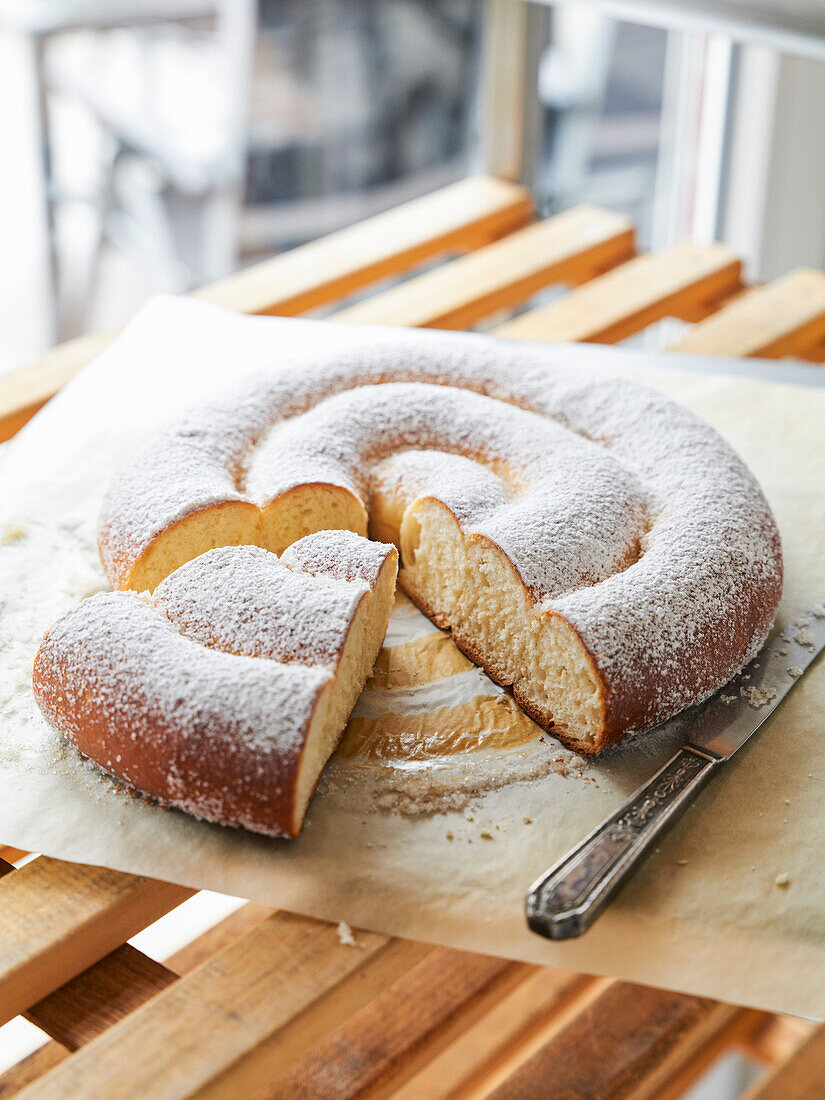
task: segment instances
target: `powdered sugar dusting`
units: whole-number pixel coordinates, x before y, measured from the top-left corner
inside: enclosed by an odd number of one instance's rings
[[[314,533],[295,542],[281,556],[281,562],[296,573],[303,573],[313,577],[325,577],[353,583],[359,581],[371,589],[375,584],[388,555],[394,552],[394,548],[388,544],[367,540],[351,532],[343,530],[332,530]]]
[[[212,550],[179,568],[157,588],[152,600],[183,633],[204,645],[239,655],[265,657],[278,661],[333,666],[338,662],[350,624],[361,599],[374,586],[379,570],[394,547],[370,542],[349,532],[334,531],[307,536],[291,558],[281,558],[259,547],[245,546]],[[296,558],[305,558],[301,572],[294,568]],[[337,551],[350,569],[342,569],[336,558]]]
[[[243,499],[260,507],[298,483],[323,481],[346,488],[368,505],[370,494],[390,483],[440,499],[455,512],[464,533],[485,535],[505,551],[523,579],[539,611],[555,611],[574,625],[609,687],[608,706],[633,728],[647,728],[713,692],[756,653],[773,621],[781,589],[781,555],[775,522],[757,483],[730,447],[705,423],[657,394],[534,348],[434,333],[379,333],[355,336],[345,349],[330,350],[254,375],[198,409],[193,409],[146,441],[116,479],[104,508],[102,551],[113,577],[171,523],[217,500]]]
[[[182,739],[210,738],[218,728],[236,747],[234,751],[296,753],[317,694],[332,676],[329,670],[236,655],[209,648],[180,632],[170,621],[139,596],[129,593],[102,593],[81,602],[51,629],[41,648],[36,665],[40,700],[48,716],[60,713],[58,728],[70,737],[81,733],[88,710],[103,710],[109,722],[128,730],[128,739],[150,744],[155,738],[173,735]],[[115,760],[100,761],[116,773]]]
[[[246,487],[252,499],[266,502],[298,484],[319,480],[345,487],[368,501],[372,466],[394,452],[426,448],[456,453],[487,469],[488,477],[465,477],[458,487],[446,476],[444,464],[429,468],[427,492],[438,496],[453,510],[466,533],[482,533],[500,545],[518,565],[522,578],[540,600],[608,577],[626,561],[647,529],[647,499],[635,477],[604,450],[547,418],[467,390],[417,383],[386,383],[379,386],[359,387],[327,398],[311,410],[277,426],[255,454]],[[509,484],[509,492],[495,481]]]
[[[260,831],[272,832],[271,802],[280,798],[289,817],[292,779],[320,693],[331,683],[354,615],[364,594],[374,586],[381,565],[395,548],[367,541],[347,532],[307,536],[304,556],[316,562],[316,573],[299,572],[258,547],[233,547],[211,551],[174,572],[154,595],[120,592],[97,594],[76,605],[52,627],[41,645],[35,664],[35,692],[43,714],[60,732],[86,750],[109,772],[202,818],[241,824]],[[337,547],[350,559],[353,579],[324,574],[322,557]]]

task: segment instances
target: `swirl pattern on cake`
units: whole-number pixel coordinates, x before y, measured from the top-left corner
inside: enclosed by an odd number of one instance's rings
[[[106,573],[116,589],[152,590],[172,571],[213,547],[253,543],[277,553],[312,531],[339,527],[396,544],[401,549],[400,585],[416,604],[500,684],[508,685],[527,714],[578,752],[595,753],[633,732],[650,728],[719,688],[759,650],[773,622],[783,582],[778,528],[757,482],[731,448],[705,423],[665,398],[612,375],[549,357],[539,349],[488,341],[452,343],[449,337],[393,334],[359,346],[308,356],[247,379],[148,437],[113,481],[101,517],[100,550]]]

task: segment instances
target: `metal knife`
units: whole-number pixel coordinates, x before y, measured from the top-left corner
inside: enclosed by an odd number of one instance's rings
[[[825,646],[825,601],[794,620],[739,673],[703,706],[682,748],[620,807],[532,885],[526,898],[526,918],[531,930],[555,941],[579,936],[586,931],[665,831],[676,821],[712,776],[770,717]]]

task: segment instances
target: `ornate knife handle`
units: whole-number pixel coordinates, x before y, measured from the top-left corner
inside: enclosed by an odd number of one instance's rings
[[[532,885],[526,899],[526,917],[531,930],[550,939],[561,940],[579,936],[588,929],[602,910],[630,876],[654,842],[678,819],[723,759],[708,752],[689,745],[679,750],[649,781],[637,790],[617,812],[607,818],[574,849]]]

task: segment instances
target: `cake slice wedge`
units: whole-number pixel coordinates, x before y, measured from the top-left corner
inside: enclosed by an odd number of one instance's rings
[[[274,836],[297,837],[323,767],[334,751],[383,641],[393,600],[397,567],[397,549],[345,531],[321,531],[298,541],[280,557],[255,546],[233,546],[210,551],[178,568],[153,593],[104,592],[83,601],[55,624],[44,638],[34,663],[33,686],[40,709],[56,730],[107,772],[145,794],[204,819]]]

